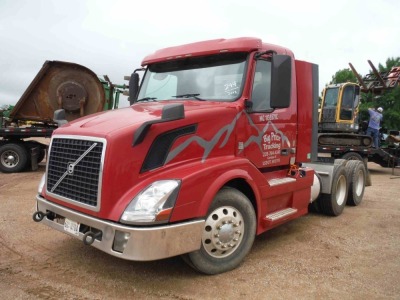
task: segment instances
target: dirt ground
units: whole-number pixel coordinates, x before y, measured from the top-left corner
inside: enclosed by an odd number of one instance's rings
[[[369,168],[372,175],[373,186],[367,188],[362,204],[357,207],[346,207],[343,214],[338,217],[328,217],[316,214],[310,214],[257,237],[251,252],[239,268],[230,272],[214,276],[207,276],[196,273],[178,257],[152,262],[134,262],[122,260],[108,255],[73,238],[32,221],[32,214],[35,210],[34,199],[39,181],[44,171],[44,164],[37,171],[14,174],[0,174],[0,299],[243,299],[400,299],[400,178],[391,179],[391,170],[370,163]]]

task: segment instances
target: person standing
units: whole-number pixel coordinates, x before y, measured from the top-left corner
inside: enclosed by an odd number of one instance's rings
[[[379,106],[376,110],[372,108],[369,108],[368,110],[370,117],[366,134],[372,137],[373,141],[373,146],[378,149],[380,145],[379,140],[379,134],[380,124],[383,118],[382,111],[383,113],[383,108]]]

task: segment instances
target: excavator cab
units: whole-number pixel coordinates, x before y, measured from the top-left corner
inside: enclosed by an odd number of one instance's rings
[[[329,85],[324,89],[319,116],[319,132],[358,132],[359,128],[358,119],[358,115],[360,99],[360,86],[354,83],[343,83],[339,84]]]

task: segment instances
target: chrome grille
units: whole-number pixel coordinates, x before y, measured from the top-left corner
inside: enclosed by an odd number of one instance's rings
[[[100,197],[99,192],[99,187],[101,176],[103,151],[104,149],[104,142],[100,140],[88,140],[73,138],[59,138],[54,137],[52,141],[51,148],[49,154],[49,160],[47,170],[47,189],[48,193],[64,200],[76,202],[81,205],[96,208]]]

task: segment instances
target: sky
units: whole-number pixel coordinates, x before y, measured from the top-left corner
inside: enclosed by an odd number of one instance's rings
[[[352,63],[360,74],[365,75],[371,70],[366,60],[371,60],[376,66],[380,63],[385,64],[387,57],[400,57],[400,22],[398,16],[399,0],[350,1],[344,0],[327,1],[309,0],[298,1],[240,0],[203,0],[199,1],[159,0],[138,1],[118,0],[37,0],[33,1],[13,0],[0,0],[0,105],[16,103],[47,59],[73,62],[86,66],[98,75],[108,75],[112,82],[119,84],[127,83],[123,78],[139,67],[143,57],[161,48],[216,38],[257,37],[268,43],[277,44],[291,49],[297,59],[313,62],[319,65],[320,92],[337,71],[348,67],[348,62]],[[121,107],[130,105],[126,99],[120,99]]]

